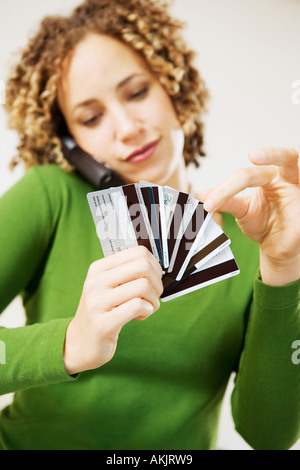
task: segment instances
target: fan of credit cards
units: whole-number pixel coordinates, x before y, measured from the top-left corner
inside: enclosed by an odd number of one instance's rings
[[[205,211],[202,203],[189,194],[178,191],[170,187],[157,185],[144,181],[140,182],[88,193],[87,197],[103,252],[105,257],[129,248],[142,245],[148,248],[158,260],[163,270],[163,279],[164,290],[161,296],[161,301],[167,301],[235,275],[240,272],[229,245],[230,241],[221,228],[212,218],[212,214]]]

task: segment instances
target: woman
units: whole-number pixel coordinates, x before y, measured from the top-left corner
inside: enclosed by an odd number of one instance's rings
[[[2,449],[211,449],[215,447],[220,408],[230,373],[237,372],[232,404],[236,428],[251,446],[258,449],[289,448],[299,436],[299,373],[291,359],[291,343],[299,337],[300,235],[299,213],[300,201],[298,154],[294,149],[260,149],[250,154],[253,168],[240,170],[218,187],[202,194],[203,201],[230,238],[241,272],[239,276],[160,305],[162,268],[144,247],[133,248],[103,259],[85,196],[94,188],[71,170],[62,153],[60,137],[69,132],[78,145],[120,174],[126,183],[145,180],[191,192],[184,165],[198,162],[198,156],[204,154],[202,116],[208,95],[204,83],[192,64],[192,54],[181,39],[179,23],[169,17],[166,8],[152,1],[92,0],[84,3],[68,18],[47,18],[27,47],[8,82],[7,109],[11,125],[20,135],[19,154],[13,165],[22,160],[29,169],[24,178],[2,198],[0,204],[1,230],[1,310],[22,291],[27,318],[26,326],[14,330],[0,329],[0,338],[6,345],[6,366],[1,368],[1,393],[15,392],[14,403],[2,411],[0,424]],[[245,187],[257,187],[249,198],[235,197]]]

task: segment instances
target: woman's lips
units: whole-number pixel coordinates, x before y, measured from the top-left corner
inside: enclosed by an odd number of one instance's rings
[[[151,157],[155,151],[159,142],[159,140],[157,140],[147,144],[135,151],[127,157],[126,162],[132,163],[136,163],[141,162]]]

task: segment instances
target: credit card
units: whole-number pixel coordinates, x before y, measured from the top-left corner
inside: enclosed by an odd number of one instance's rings
[[[159,205],[157,208],[155,201],[153,188],[149,186],[145,187],[140,187],[140,189],[146,209],[153,236],[155,242],[160,264],[163,268],[164,265],[163,252],[161,240],[160,226],[159,213]]]
[[[148,216],[146,207],[144,203],[140,189],[138,184],[130,184],[122,186],[123,193],[125,197],[125,202],[127,205],[128,210],[133,226],[136,236],[138,245],[142,245],[149,249],[157,259],[159,262],[159,257],[156,246],[150,223]]]
[[[169,263],[171,263],[172,258],[175,247],[180,234],[185,207],[189,199],[189,194],[177,191],[172,188],[164,186],[163,188],[165,209],[166,223],[168,246],[168,253]]]
[[[138,246],[137,240],[125,202],[122,187],[117,187],[105,190],[92,192],[87,194],[87,198],[96,228],[96,232],[102,248],[104,256],[108,256],[116,253],[131,247]]]
[[[158,255],[150,226],[145,213],[145,209],[137,184],[130,184],[119,187],[115,187],[104,190],[97,191],[86,194],[96,228],[96,232],[101,244],[104,256],[107,256],[138,245],[143,245],[158,258]]]
[[[165,302],[176,298],[212,284],[227,279],[240,273],[239,268],[236,262],[229,246],[228,246],[206,263],[201,266],[198,271],[182,280],[170,282],[166,275],[164,282],[165,288],[160,298]]]
[[[194,199],[193,209],[190,213],[188,218],[187,218],[183,233],[177,241],[177,245],[172,257],[168,271],[168,275],[174,279],[180,280],[187,266],[192,254],[196,247],[198,243],[198,246],[203,237],[205,228],[212,214],[205,211],[202,203]]]
[[[87,194],[87,198],[104,255],[108,256],[129,248],[141,245],[145,246],[156,258],[163,268],[163,275],[162,279],[164,290],[161,296],[161,301],[167,301],[235,275],[239,274],[239,269],[230,248],[231,241],[221,228],[212,218],[212,214],[205,211],[202,203],[191,195],[166,186],[156,185],[143,180],[137,184],[130,184],[92,192]]]
[[[167,231],[166,216],[164,201],[163,186],[153,184],[143,180],[139,182],[140,189],[141,187],[142,191],[146,188],[147,190],[151,189],[151,193],[149,193],[149,201],[151,208],[148,208],[148,213],[150,210],[151,216],[151,220],[152,230],[155,237],[159,237],[160,246],[162,251],[162,268],[168,268],[169,264]],[[155,225],[155,228],[152,226]]]
[[[184,272],[182,268],[179,273],[180,279],[185,277],[193,273],[204,264],[221,251],[225,248],[230,245],[231,241],[226,235],[223,231],[221,227],[211,218],[204,231],[203,236],[199,245],[196,250],[196,252],[191,258]]]

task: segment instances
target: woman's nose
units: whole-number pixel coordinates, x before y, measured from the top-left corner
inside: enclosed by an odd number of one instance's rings
[[[124,141],[128,141],[136,137],[140,132],[142,128],[142,123],[139,118],[123,106],[117,106],[112,112],[113,125],[115,136],[118,140]]]

